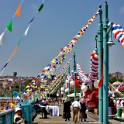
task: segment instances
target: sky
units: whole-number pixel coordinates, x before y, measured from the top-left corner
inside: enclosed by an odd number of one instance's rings
[[[19,76],[36,76],[43,70],[65,45],[69,43],[72,39],[78,32],[87,22],[97,10],[100,4],[102,5],[103,13],[103,21],[104,19],[104,0],[44,0],[44,7],[42,11],[36,16],[31,26],[27,35],[24,39],[20,45],[16,55],[13,58],[7,66],[2,76],[13,75],[13,72],[17,72]],[[12,53],[22,35],[23,35],[27,27],[29,22],[35,14],[38,8],[42,1],[43,0],[24,0],[21,11],[21,17],[14,17],[13,24],[13,33],[7,31],[3,39],[3,46],[0,46],[0,70],[4,66],[6,62]],[[61,66],[56,70],[55,74],[59,72],[63,66],[72,56],[75,51],[76,55],[76,62],[82,66],[84,73],[89,73],[90,69],[90,55],[95,48],[95,36],[97,32],[98,24],[98,16],[94,21],[89,27],[85,33],[80,39]],[[112,73],[119,71],[124,73],[124,49],[120,43],[113,37],[113,41],[115,42],[115,46],[109,47],[109,72]],[[5,30],[6,26],[9,22],[16,10],[21,1],[22,0],[2,0],[0,7],[0,34]],[[109,22],[118,22],[124,29],[124,1],[122,0],[117,1],[113,0],[108,0],[109,12]],[[71,70],[73,67],[73,60],[71,63]]]

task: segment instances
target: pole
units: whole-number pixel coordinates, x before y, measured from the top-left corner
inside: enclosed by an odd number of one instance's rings
[[[107,43],[108,41],[108,34],[107,32],[109,19],[108,21],[108,5],[106,0],[105,5],[105,16],[103,30],[103,37],[104,37],[103,41],[103,45],[104,51],[103,49],[104,53],[103,51],[104,55],[103,57],[104,59],[104,76],[103,91],[103,116],[104,114],[103,120],[103,124],[108,124],[108,82],[109,68],[109,52]]]
[[[62,79],[61,77],[59,89],[60,94],[59,95],[61,99],[62,96],[61,91],[62,83]]]
[[[101,4],[99,7],[100,10],[98,18],[99,18],[98,23],[98,29],[97,42],[98,48],[97,46],[98,50],[98,59],[99,57],[98,66],[98,80],[99,78],[99,81],[102,76],[102,71],[103,57],[103,28],[102,17],[102,13]],[[99,122],[101,122],[102,124],[103,120],[103,86],[99,88]]]
[[[68,95],[70,94],[70,82],[68,82]],[[70,77],[70,64],[68,70],[68,74]],[[70,97],[68,96],[68,101],[70,101]]]
[[[73,69],[74,67],[74,101],[76,101],[76,85],[75,81],[76,77],[76,57],[75,52],[73,56],[74,56],[74,64]]]
[[[66,87],[65,83],[66,77],[65,76],[67,75],[64,75],[64,99],[66,96],[66,92],[65,91]]]

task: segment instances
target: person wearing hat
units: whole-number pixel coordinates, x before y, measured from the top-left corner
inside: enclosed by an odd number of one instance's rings
[[[26,124],[25,121],[22,116],[22,112],[21,108],[15,108],[14,123],[15,124]]]

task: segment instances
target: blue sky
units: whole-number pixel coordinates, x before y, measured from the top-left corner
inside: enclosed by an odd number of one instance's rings
[[[46,65],[50,63],[50,62],[66,44],[68,44],[70,41],[78,32],[91,17],[95,13],[98,8],[99,4],[101,4],[104,12],[104,0],[45,0],[44,7],[42,11],[37,15],[31,26],[27,35],[22,42],[16,54],[10,62],[4,71],[3,75],[13,75],[13,72],[17,71],[19,76],[37,76]],[[13,31],[11,34],[8,30],[3,39],[4,44],[2,48],[0,45],[0,68],[2,68],[12,53],[16,45],[20,38],[24,33],[28,25],[28,23],[34,15],[42,0],[24,0],[22,7],[21,13],[21,17],[15,17],[13,21]],[[89,73],[90,69],[90,53],[94,50],[95,46],[95,35],[97,32],[98,22],[98,18],[96,18],[93,23],[89,27],[83,36],[80,38],[78,43],[76,44],[66,60],[65,60],[63,64],[67,62],[75,51],[77,63],[81,65],[85,73]],[[124,73],[124,48],[122,48],[121,44],[117,42],[117,40],[113,38],[115,45],[109,48],[109,59],[110,63],[109,69],[110,73],[118,71]],[[14,13],[21,1],[19,0],[3,0],[0,5],[0,34],[5,30],[6,26],[12,17]],[[112,22],[118,22],[124,29],[124,4],[123,0],[115,1],[108,0],[109,10],[109,20]],[[59,72],[63,66],[63,65],[56,71]],[[72,62],[71,63],[71,67],[73,67]]]

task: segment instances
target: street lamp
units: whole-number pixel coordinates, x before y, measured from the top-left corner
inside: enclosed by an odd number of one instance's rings
[[[103,6],[99,5],[99,9],[98,22],[98,28],[97,39],[96,39],[98,47],[97,46],[98,50],[98,79],[99,81],[102,76],[102,72],[103,58],[103,28],[102,15],[102,11],[101,7]],[[99,89],[99,122],[102,123],[103,121],[103,87],[102,85]]]
[[[109,45],[113,45],[112,41],[111,43],[112,40],[110,39],[111,41],[109,41],[109,35],[110,30],[109,29],[111,28],[112,24],[109,26],[108,23],[109,22],[108,17],[108,5],[106,0],[105,5],[105,16],[103,28],[103,49],[104,47],[103,54],[104,52],[103,56],[104,55],[103,57],[104,67],[103,71],[104,69],[104,76],[103,91],[103,116],[104,114],[103,120],[103,124],[108,124],[108,84],[109,68]]]

